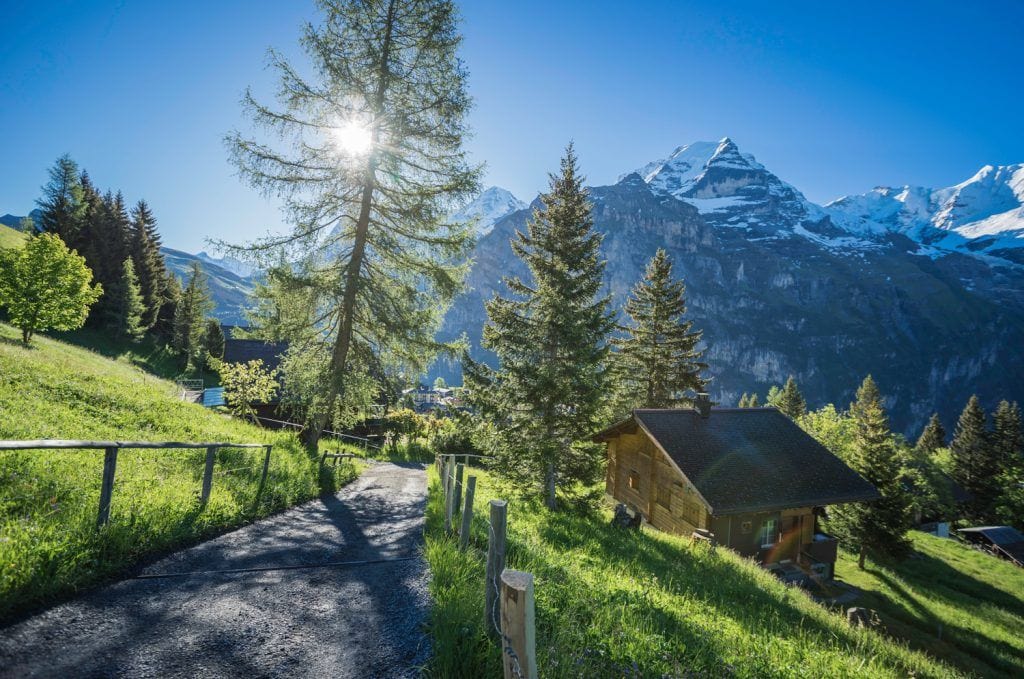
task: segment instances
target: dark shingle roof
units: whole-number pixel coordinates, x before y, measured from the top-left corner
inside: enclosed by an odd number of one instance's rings
[[[957,533],[966,534],[981,534],[995,547],[1018,564],[1024,565],[1024,535],[1012,527],[1006,526],[983,526],[958,529]]]
[[[676,464],[708,504],[714,516],[878,499],[879,495],[875,488],[775,408],[713,409],[706,419],[692,409],[635,410],[631,420],[644,429]],[[628,421],[601,434],[597,438],[607,438]]]
[[[226,339],[223,360],[228,363],[245,363],[249,361],[259,359],[263,361],[264,367],[271,370],[278,367],[281,361],[281,356],[287,349],[287,343],[275,343],[257,339]]]

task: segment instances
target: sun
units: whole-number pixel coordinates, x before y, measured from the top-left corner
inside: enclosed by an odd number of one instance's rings
[[[354,155],[362,155],[369,151],[372,145],[372,133],[369,128],[354,121],[350,121],[339,126],[331,128],[330,132],[336,145],[344,152]]]

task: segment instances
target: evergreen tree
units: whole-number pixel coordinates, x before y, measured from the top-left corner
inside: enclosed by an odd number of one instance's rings
[[[760,407],[760,405],[757,394],[755,393],[750,396],[748,400],[747,407],[752,408]]]
[[[739,400],[738,405],[739,408],[745,408],[749,407],[749,398],[747,393],[744,391]]]
[[[166,273],[156,324],[153,329],[157,338],[167,344],[172,344],[174,335],[174,321],[178,304],[181,298],[182,292],[180,283],[176,275],[170,271]]]
[[[616,383],[621,393],[624,412],[637,408],[671,408],[689,404],[691,399],[683,395],[685,391],[702,392],[706,383],[699,375],[708,366],[700,361],[703,351],[696,349],[703,333],[691,330],[693,322],[684,319],[686,309],[683,282],[672,278],[672,264],[665,251],[659,248],[648,264],[644,278],[636,284],[624,307],[632,323],[624,329],[626,336],[613,342],[619,351],[614,355]]]
[[[223,359],[225,347],[225,336],[219,320],[212,318],[208,318],[204,338],[205,353],[208,359],[207,362],[208,366],[212,368],[216,367],[218,361]]]
[[[852,503],[831,509],[836,530],[859,547],[858,565],[862,570],[867,552],[902,556],[910,548],[905,534],[909,527],[908,498],[901,481],[901,462],[896,450],[878,387],[869,375],[858,390],[856,400],[850,409],[855,429],[852,457],[848,463],[880,492],[881,499],[871,502]]]
[[[183,289],[175,311],[174,322],[173,348],[185,358],[186,367],[193,368],[202,364],[203,341],[206,328],[206,316],[213,308],[206,285],[206,279],[198,262],[192,262],[189,278]]]
[[[972,495],[968,505],[968,514],[972,520],[979,522],[988,522],[993,518],[995,501],[998,490],[997,476],[999,471],[999,464],[987,431],[985,414],[976,395],[972,395],[959,418],[950,447],[952,462],[952,476],[960,485]]]
[[[156,323],[163,297],[166,280],[166,269],[163,256],[160,251],[160,241],[156,229],[156,220],[145,201],[140,200],[131,212],[131,237],[132,255],[139,281],[139,285],[146,306],[142,324],[147,329],[152,328]]]
[[[921,455],[930,455],[938,449],[946,446],[946,432],[941,422],[937,413],[934,413],[927,424],[917,442],[915,448],[916,452]]]
[[[489,319],[483,334],[483,345],[497,354],[501,367],[495,370],[466,357],[465,375],[480,412],[495,424],[492,430],[495,469],[508,480],[528,492],[541,492],[549,508],[556,505],[556,485],[568,489],[575,482],[590,484],[599,478],[603,457],[602,450],[587,439],[597,428],[609,377],[604,364],[607,353],[606,336],[614,326],[606,297],[598,297],[605,265],[598,254],[602,236],[593,230],[591,209],[571,144],[561,162],[561,173],[550,177],[550,191],[541,196],[542,206],[527,224],[527,233],[518,232],[512,241],[513,252],[525,262],[532,277],[528,283],[514,277],[504,281],[512,296],[496,296],[486,304]]]
[[[43,197],[36,202],[41,212],[36,225],[41,231],[57,235],[70,249],[75,250],[80,246],[79,231],[84,210],[83,193],[77,164],[66,154],[59,158],[49,172],[49,182],[42,187]]]
[[[772,385],[769,390],[766,396],[766,405],[772,407],[778,407],[777,404],[781,391],[780,387],[776,385]]]
[[[446,307],[461,288],[466,270],[464,262],[473,243],[470,224],[453,224],[447,218],[452,206],[477,192],[480,168],[469,165],[463,143],[470,100],[466,86],[466,73],[458,57],[457,9],[451,0],[317,0],[323,20],[306,25],[301,44],[313,62],[311,69],[296,69],[275,51],[270,58],[281,79],[278,111],[246,95],[245,104],[257,128],[269,130],[283,140],[282,146],[233,134],[228,141],[241,174],[256,188],[282,196],[294,232],[252,244],[249,253],[263,253],[266,265],[288,262],[272,285],[265,286],[273,312],[257,320],[265,325],[264,332],[314,356],[296,357],[295,365],[326,365],[326,380],[309,380],[307,419],[303,439],[312,446],[334,413],[361,407],[366,379],[405,367],[408,372],[421,372],[440,350],[455,351],[456,343],[440,344],[434,336]],[[300,304],[285,308],[283,301],[301,297]]]
[[[79,245],[78,250],[80,255],[84,257],[89,268],[95,272],[104,266],[104,248],[102,247],[100,235],[103,228],[102,222],[105,218],[105,207],[101,193],[93,183],[87,172],[83,170],[80,177],[83,205],[79,220],[78,233]]]
[[[91,317],[91,324],[99,324],[118,332],[122,311],[118,306],[118,300],[113,294],[118,288],[123,275],[123,261],[130,256],[130,221],[123,196],[120,192],[114,194],[109,191],[102,197],[102,205],[94,220],[90,225],[90,235],[95,241],[94,246],[97,253],[94,273],[98,281],[106,292],[97,304]]]
[[[110,314],[108,321],[111,328],[121,336],[136,340],[142,337],[146,329],[143,322],[143,315],[145,311],[145,306],[131,258],[125,258],[122,267],[122,275],[107,294],[109,301],[107,309]]]
[[[1022,426],[1021,410],[1016,402],[1011,403],[1004,400],[1000,402],[995,413],[992,441],[996,457],[999,461],[1000,471],[997,479],[998,491],[995,512],[999,522],[1024,529],[1024,430]]]
[[[791,374],[781,390],[776,390],[775,393],[769,392],[769,397],[768,404],[777,408],[791,418],[795,420],[806,414],[806,403],[797,386],[794,378]]]

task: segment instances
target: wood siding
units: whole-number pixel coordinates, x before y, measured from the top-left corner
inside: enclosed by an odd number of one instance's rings
[[[657,529],[676,534],[689,535],[695,530],[709,528],[709,518],[706,508],[695,490],[675,468],[669,460],[641,430],[633,434],[622,434],[608,442],[608,470],[606,478],[606,491],[615,499],[640,512],[649,523]]]

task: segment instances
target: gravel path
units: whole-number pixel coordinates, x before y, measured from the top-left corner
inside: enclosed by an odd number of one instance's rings
[[[93,592],[0,631],[0,677],[250,677],[415,677],[430,653],[423,627],[428,607],[428,571],[421,552],[427,478],[422,464],[377,464],[336,495],[321,498],[168,557],[147,567],[142,574],[170,573],[410,557],[414,559],[366,565],[226,574],[199,574],[166,579],[129,579]]]

